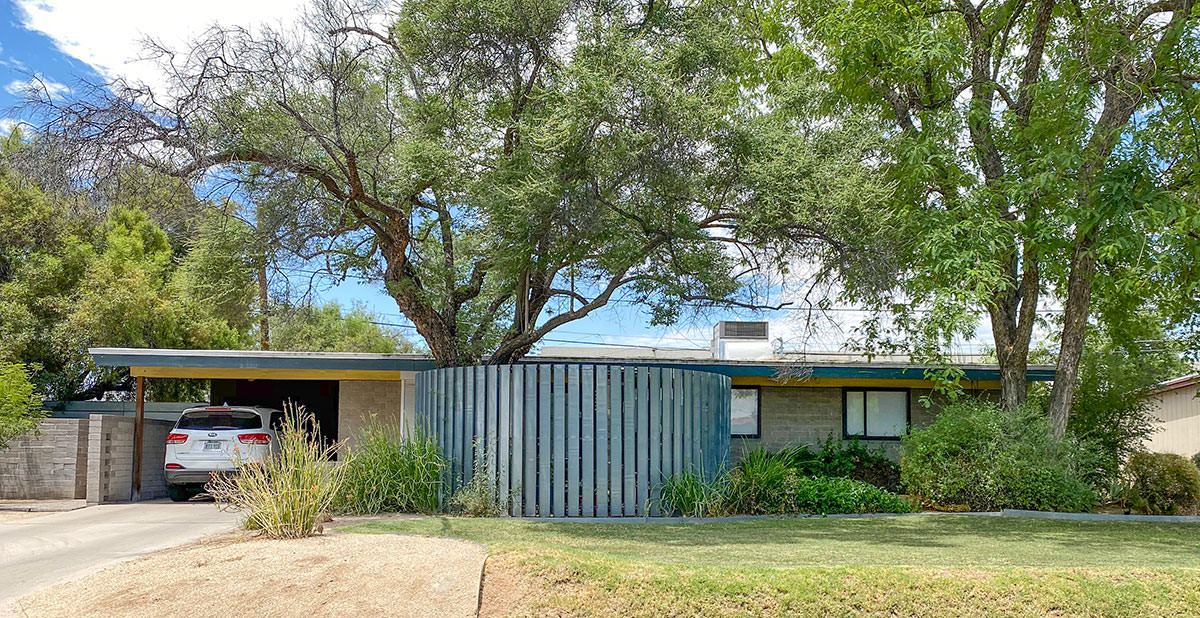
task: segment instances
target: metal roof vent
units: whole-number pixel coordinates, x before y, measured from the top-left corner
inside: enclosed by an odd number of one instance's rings
[[[769,323],[765,321],[746,322],[740,321],[722,321],[717,324],[714,335],[719,339],[740,339],[767,340],[769,337]]]
[[[715,324],[711,349],[714,359],[739,360],[760,360],[772,358],[772,349],[769,339],[769,323],[765,321],[746,322],[738,321],[723,321]]]

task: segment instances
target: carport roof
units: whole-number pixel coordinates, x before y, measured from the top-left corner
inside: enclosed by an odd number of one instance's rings
[[[432,358],[423,354],[387,354],[230,350],[190,350],[123,348],[91,348],[97,366],[140,368],[135,374],[154,375],[147,368],[174,370],[195,369],[196,377],[217,377],[207,370],[249,370],[277,372],[282,379],[287,372],[345,372],[377,375],[381,372],[410,372],[436,368]],[[924,379],[925,371],[937,367],[904,363],[858,362],[827,362],[720,360],[682,359],[678,360],[558,358],[532,355],[521,362],[548,362],[614,364],[637,364],[666,367],[683,367],[713,372],[733,377],[768,378],[801,370],[803,374],[815,378],[871,379]],[[995,365],[970,364],[960,366],[966,380],[999,380],[999,370]],[[1049,366],[1030,366],[1027,374],[1030,381],[1053,380],[1054,368]]]

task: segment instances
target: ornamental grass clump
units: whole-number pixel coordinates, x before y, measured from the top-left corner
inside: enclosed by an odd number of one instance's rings
[[[387,512],[421,513],[428,514],[437,512],[445,472],[448,464],[436,440],[420,430],[405,432],[395,427],[373,422],[358,435],[353,448],[348,451],[342,463],[344,470],[344,483],[335,505],[338,512],[350,514],[375,514]]]
[[[473,462],[471,479],[458,488],[449,501],[449,508],[452,513],[473,517],[496,517],[503,514],[510,499],[510,495],[502,493],[496,487],[494,469],[489,462],[489,457],[481,441],[477,440],[475,444],[475,451],[478,455]]]
[[[701,472],[694,469],[690,469],[667,478],[659,487],[658,505],[666,515],[680,515],[688,517],[717,517],[731,514],[729,495],[729,478],[727,474],[720,474],[710,479]]]
[[[275,430],[279,449],[265,460],[242,465],[236,474],[216,476],[207,489],[223,507],[241,511],[246,529],[257,530],[272,538],[303,538],[322,531],[322,522],[327,520],[334,500],[342,486],[342,469],[331,461],[337,445],[322,445],[316,418],[300,407],[289,404],[285,406],[283,423]]]

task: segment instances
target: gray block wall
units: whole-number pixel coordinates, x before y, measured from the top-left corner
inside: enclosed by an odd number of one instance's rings
[[[84,499],[86,488],[86,475],[88,456],[88,419],[45,419],[39,423],[38,431],[12,441],[7,449],[0,452],[0,499]]]
[[[86,499],[91,504],[129,501],[132,496],[134,418],[97,414],[89,416],[88,465]],[[174,423],[146,418],[143,447],[141,500],[164,497],[166,493],[166,482],[163,468],[165,453],[165,437]]]

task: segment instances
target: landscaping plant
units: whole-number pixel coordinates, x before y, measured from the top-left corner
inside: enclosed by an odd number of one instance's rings
[[[1139,452],[1131,456],[1124,469],[1125,485],[1124,497],[1127,506],[1142,513],[1158,515],[1195,514],[1200,503],[1200,472],[1195,463],[1178,454]]]
[[[677,514],[688,517],[717,517],[731,514],[729,496],[729,475],[720,474],[710,480],[703,473],[693,468],[667,478],[660,486],[658,501],[661,510],[668,515]]]
[[[4,449],[11,440],[36,429],[39,421],[46,413],[42,410],[41,397],[31,377],[35,368],[19,363],[0,363],[0,450]]]
[[[450,511],[457,514],[475,517],[494,517],[502,515],[511,496],[502,494],[497,488],[492,467],[482,440],[476,440],[475,445],[476,458],[473,464],[472,477],[456,491],[449,501]]]
[[[775,456],[785,459],[789,467],[804,475],[815,476],[832,476],[849,478],[866,482],[891,492],[897,492],[900,488],[900,467],[881,453],[879,449],[872,448],[855,439],[843,440],[831,436],[815,451],[804,445],[786,447],[777,452]]]
[[[912,492],[940,505],[965,505],[975,510],[1010,508],[1056,511],[1087,511],[1099,500],[1094,485],[1099,480],[1097,455],[1087,445],[1071,436],[1055,439],[1045,412],[1028,405],[1011,411],[984,400],[965,400],[945,407],[929,427],[914,430],[903,439],[901,465],[903,483]]]
[[[263,461],[242,466],[236,474],[214,476],[207,489],[219,503],[242,512],[246,529],[260,530],[267,536],[274,538],[300,538],[321,532],[321,522],[326,519],[342,486],[343,467],[334,465],[331,458],[338,445],[323,445],[319,435],[319,426],[314,416],[305,412],[304,407],[286,404],[283,423],[277,428],[278,451]]]
[[[420,431],[404,433],[397,427],[372,423],[358,435],[354,448],[350,449],[342,463],[345,484],[336,501],[336,509],[340,512],[354,514],[373,514],[387,512],[432,513],[438,510],[444,474],[448,464],[435,439]]]

